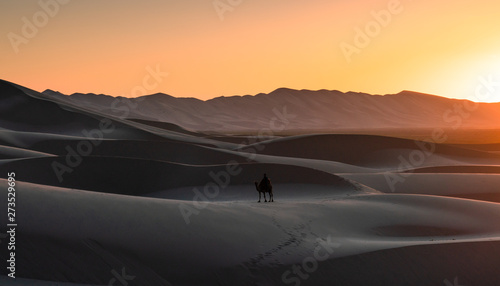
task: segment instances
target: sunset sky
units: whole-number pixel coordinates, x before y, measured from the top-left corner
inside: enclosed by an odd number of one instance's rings
[[[266,93],[280,87],[299,89],[329,89],[384,94],[410,90],[478,101],[500,101],[500,86],[496,87],[492,97],[477,99],[474,94],[482,76],[500,82],[500,2],[489,0],[308,0],[145,0],[141,1],[123,0],[51,0],[31,1],[19,0],[1,2],[0,78],[41,91],[50,88],[64,93],[89,92],[128,97],[159,92],[178,97],[194,97],[202,99],[224,96]],[[152,70],[160,69],[160,76],[150,76]]]

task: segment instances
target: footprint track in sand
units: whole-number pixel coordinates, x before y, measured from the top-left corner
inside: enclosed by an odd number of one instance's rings
[[[279,221],[277,217],[278,210],[273,210],[271,220],[274,225],[285,234],[287,238],[278,243],[275,247],[263,253],[258,254],[242,264],[248,273],[246,277],[251,280],[252,285],[261,285],[261,281],[265,281],[260,269],[264,266],[278,267],[284,265],[276,257],[277,252],[285,251],[290,247],[297,247],[302,244],[307,236],[311,235],[318,238],[316,234],[311,231],[311,221],[298,223],[290,227],[284,227]],[[285,255],[290,255],[287,251]]]
[[[293,245],[298,246],[304,242],[304,240],[309,234],[317,238],[317,235],[312,232],[310,224],[311,220],[307,221],[310,223],[302,223],[296,224],[289,228],[282,226],[279,222],[277,218],[277,214],[278,210],[274,210],[272,214],[272,223],[288,237],[279,243],[271,249],[263,253],[258,254],[250,259],[244,263],[249,269],[256,269],[260,266],[262,262],[268,259],[272,259],[276,253],[280,252]],[[269,266],[279,266],[283,264],[274,258],[272,262],[265,263]]]

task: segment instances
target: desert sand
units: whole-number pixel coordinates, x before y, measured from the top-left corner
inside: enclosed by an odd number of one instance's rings
[[[120,116],[107,110],[50,96],[4,81],[0,81],[0,204],[3,211],[7,205],[7,173],[16,172],[16,279],[9,278],[3,263],[0,285],[316,285],[500,285],[497,267],[500,263],[500,145],[494,140],[457,140],[440,142],[416,140],[407,134],[397,136],[400,127],[382,132],[306,133],[285,136],[283,129],[260,136],[202,132],[155,119]],[[264,172],[272,179],[275,202],[259,202],[254,182],[260,180]],[[0,245],[1,257],[8,257],[7,242],[2,235]],[[0,218],[0,234],[7,233],[7,216]],[[299,118],[288,118],[290,126],[300,126]],[[244,113],[239,120],[247,127],[251,124]],[[459,135],[456,129],[452,138],[466,138]],[[241,128],[243,134],[250,128]]]

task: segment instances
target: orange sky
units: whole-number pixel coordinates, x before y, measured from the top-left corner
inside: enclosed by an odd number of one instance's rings
[[[205,99],[221,96],[253,94],[268,92],[280,87],[300,89],[332,89],[383,94],[411,90],[451,97],[480,100],[473,95],[482,77],[500,81],[500,38],[498,33],[500,2],[488,0],[442,0],[438,1],[408,0],[215,0],[121,0],[42,0],[38,1],[2,1],[0,34],[4,35],[0,44],[0,78],[41,91],[50,88],[64,93],[89,92],[128,96],[162,92],[179,97],[194,97]],[[483,101],[500,101],[500,86],[495,87],[490,97],[479,99]],[[218,13],[214,7],[214,2],[226,5],[232,9]],[[150,71],[159,68],[160,76],[150,77]],[[357,51],[347,56],[343,48],[349,47]],[[358,34],[359,29],[365,34],[368,28],[368,41]],[[373,11],[383,16],[377,23]],[[45,10],[39,3],[46,3]]]

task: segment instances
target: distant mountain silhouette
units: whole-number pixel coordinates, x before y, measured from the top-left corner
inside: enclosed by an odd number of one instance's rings
[[[452,128],[457,126],[461,128],[472,127],[492,128],[500,126],[500,104],[479,103],[476,110],[470,112],[465,108],[472,106],[471,102],[409,91],[403,91],[397,94],[379,95],[350,92],[345,93],[334,90],[296,90],[285,88],[280,88],[268,94],[261,93],[254,96],[247,95],[243,96],[220,97],[205,101],[193,98],[176,98],[166,94],[159,93],[131,99],[121,99],[129,105],[128,118],[172,123],[191,130],[202,131],[254,131],[272,127],[289,130],[315,130],[322,131],[385,128],[433,128],[437,127]],[[112,112],[112,104],[116,99],[108,95],[86,94],[76,93],[68,96],[52,90],[45,90],[45,95],[86,108],[108,113]]]

